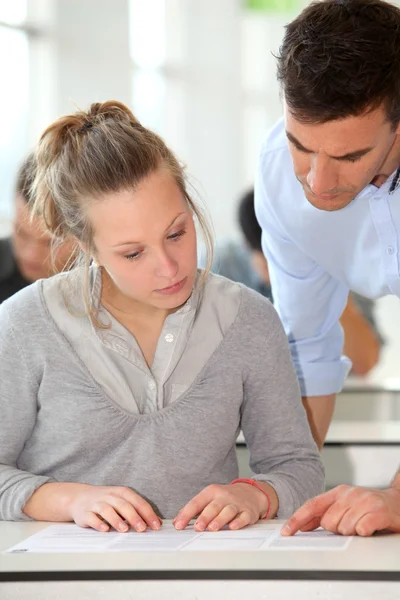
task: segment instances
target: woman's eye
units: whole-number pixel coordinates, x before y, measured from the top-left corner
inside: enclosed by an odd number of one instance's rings
[[[125,258],[129,260],[133,260],[137,259],[140,255],[140,252],[135,252],[129,255],[126,255]]]
[[[185,230],[180,230],[179,232],[172,234],[169,237],[168,235],[168,239],[176,240],[177,239],[183,236],[186,232]]]

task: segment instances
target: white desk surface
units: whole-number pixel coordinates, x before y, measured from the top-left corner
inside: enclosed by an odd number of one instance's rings
[[[376,445],[386,445],[391,444],[396,445],[400,445],[400,421],[332,421],[327,436],[325,444],[327,446],[341,444],[349,445],[353,444]],[[244,445],[245,441],[242,433],[240,433],[237,440],[237,445]]]
[[[328,444],[346,443],[347,444],[351,443],[378,444],[400,444],[400,421],[332,421],[328,432],[327,439]]]
[[[373,376],[361,377],[357,377],[351,376],[344,382],[343,393],[350,392],[359,393],[368,392],[400,392],[400,378],[387,378],[383,380],[379,380]]]
[[[55,581],[140,579],[145,580],[164,579],[247,579],[267,579],[280,580],[284,579],[349,581],[353,580],[400,581],[400,534],[377,535],[371,538],[354,538],[345,550],[309,551],[268,550],[263,552],[245,551],[144,553],[136,552],[107,553],[47,554],[7,554],[3,551],[45,527],[48,523],[31,522],[25,523],[0,522],[0,581]],[[283,521],[266,521],[265,528],[273,528]]]

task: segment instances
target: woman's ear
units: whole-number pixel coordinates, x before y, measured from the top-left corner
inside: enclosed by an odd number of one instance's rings
[[[79,240],[76,239],[76,241],[80,249],[83,253],[88,254],[90,255],[90,251],[89,253],[88,250],[85,244]],[[98,267],[100,266],[95,257],[93,256],[91,256],[91,264],[96,267]]]
[[[85,245],[79,240],[76,237],[75,240],[80,249],[83,253],[87,253],[87,249]]]

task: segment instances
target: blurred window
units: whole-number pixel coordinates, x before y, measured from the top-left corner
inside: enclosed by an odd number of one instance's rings
[[[26,150],[28,133],[29,79],[29,29],[26,24],[27,6],[27,0],[14,0],[10,2],[2,0],[0,4],[0,56],[4,57],[0,62],[0,78],[2,91],[0,98],[1,131],[0,142],[0,221],[9,220],[15,183],[15,175]]]

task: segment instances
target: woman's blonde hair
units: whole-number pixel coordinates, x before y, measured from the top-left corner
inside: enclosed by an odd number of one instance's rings
[[[59,118],[46,129],[40,138],[36,151],[36,172],[31,191],[33,214],[41,215],[49,232],[59,241],[73,235],[87,251],[80,253],[77,263],[85,266],[86,280],[84,294],[87,313],[97,322],[96,311],[90,302],[89,283],[89,268],[92,257],[96,255],[91,225],[87,218],[84,203],[107,194],[125,189],[134,189],[147,176],[162,167],[167,168],[176,181],[199,225],[204,239],[207,259],[203,282],[211,268],[213,253],[213,236],[207,213],[190,196],[187,190],[187,181],[184,168],[164,142],[157,134],[142,126],[126,106],[116,101],[92,104],[87,112],[83,111]]]

